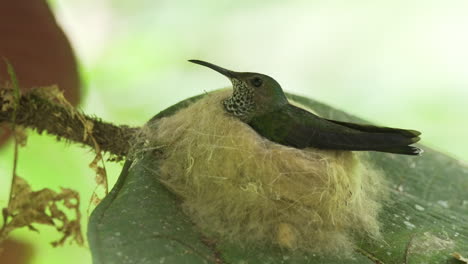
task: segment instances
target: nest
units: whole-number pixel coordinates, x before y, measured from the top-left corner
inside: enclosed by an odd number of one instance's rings
[[[231,90],[221,90],[209,94],[173,115],[147,124],[141,134],[147,147],[162,148],[163,154],[157,179],[182,198],[183,209],[200,228],[209,234],[245,245],[274,245],[293,250],[327,254],[348,254],[353,248],[356,237],[380,238],[378,216],[380,208],[379,198],[383,193],[382,174],[365,163],[362,155],[349,151],[321,150],[310,148],[302,150],[277,144],[261,137],[249,126],[224,111],[221,101],[232,94]]]

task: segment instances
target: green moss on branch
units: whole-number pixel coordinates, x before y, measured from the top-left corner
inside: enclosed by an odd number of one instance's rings
[[[60,100],[60,94],[55,94],[49,90],[44,91],[43,88],[37,88],[21,96],[17,107],[15,124],[33,129],[40,133],[46,132],[50,134],[55,135],[60,139],[64,139],[90,146],[95,149],[94,139],[99,146],[100,150],[108,152],[121,158],[127,155],[132,137],[138,128],[131,127],[124,125],[119,126],[103,121],[97,117],[93,117],[82,114],[75,110],[65,101]],[[0,87],[0,123],[13,123],[14,119],[14,109],[13,90],[6,87]]]

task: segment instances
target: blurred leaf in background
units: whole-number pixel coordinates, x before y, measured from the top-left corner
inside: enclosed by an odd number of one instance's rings
[[[8,82],[10,78],[7,68],[7,63],[12,65],[21,87],[21,91],[25,92],[34,87],[58,84],[62,89],[66,98],[74,105],[78,103],[80,99],[81,84],[79,78],[77,62],[73,53],[71,46],[64,33],[57,24],[52,13],[46,1],[10,0],[0,0],[0,83]],[[9,127],[4,124],[0,124],[0,158],[2,162],[0,181],[0,208],[7,207],[9,191],[12,173],[12,144],[6,145],[11,136]],[[20,264],[27,263],[36,255],[38,244],[31,246],[33,236],[29,235],[24,241],[15,241],[20,235],[15,233],[15,237],[0,244],[0,248],[4,249],[4,254],[0,254],[0,263]],[[47,169],[41,173],[40,159],[44,158],[49,160],[49,164],[45,163],[45,168],[52,165],[60,154],[56,152],[47,152],[51,149],[44,143],[35,154],[29,158],[24,167],[32,169],[26,174],[35,176],[31,180],[39,180],[44,188],[54,184],[55,180],[52,180],[61,174],[49,175]],[[24,162],[28,154],[21,158]],[[73,180],[80,180],[76,176]],[[68,172],[61,175],[67,175]]]
[[[59,22],[72,42],[80,62],[86,89],[80,106],[85,112],[119,124],[141,125],[157,112],[192,95],[226,86],[228,82],[223,77],[187,63],[187,59],[204,59],[234,70],[263,72],[277,79],[287,91],[305,95],[381,125],[418,129],[424,133],[422,143],[461,159],[467,160],[468,146],[465,136],[468,132],[466,103],[468,99],[468,37],[466,33],[468,2],[460,0],[434,1],[413,0],[357,1],[226,1],[129,1],[53,0],[51,4]],[[51,137],[31,134],[26,148],[20,150],[19,174],[29,180],[34,188],[51,187],[73,187],[82,193],[83,213],[93,188],[93,173],[87,166],[94,156],[89,150],[57,142]],[[55,249],[48,244],[58,235],[46,228],[41,228],[41,235],[24,231],[15,233],[17,237],[34,242],[34,264],[51,263],[91,263],[89,249],[71,246]],[[0,151],[0,202],[6,203],[11,172],[12,150],[11,146]],[[111,187],[118,175],[121,164],[106,163]]]

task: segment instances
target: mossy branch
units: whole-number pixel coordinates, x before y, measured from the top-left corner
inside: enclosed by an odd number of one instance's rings
[[[129,149],[131,140],[138,128],[123,125],[119,126],[105,122],[98,118],[82,114],[69,105],[65,100],[61,100],[61,95],[55,92],[59,90],[51,90],[50,87],[33,89],[27,93],[20,96],[19,101],[16,106],[14,98],[14,90],[4,86],[0,87],[0,123],[6,122],[34,129],[39,133],[46,132],[50,134],[55,135],[59,138],[86,145],[95,148],[95,142],[99,145],[100,150],[108,152],[115,155],[119,158],[126,156]],[[16,109],[16,119],[15,116],[15,107]]]

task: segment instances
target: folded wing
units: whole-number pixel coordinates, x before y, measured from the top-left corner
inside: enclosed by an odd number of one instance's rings
[[[255,118],[248,124],[261,135],[270,140],[281,144],[298,148],[303,148],[312,147],[322,149],[349,150],[358,151],[377,151],[411,155],[417,155],[421,153],[421,150],[410,145],[420,140],[418,131],[356,124],[352,123],[330,120],[321,118],[303,109],[290,105]]]

